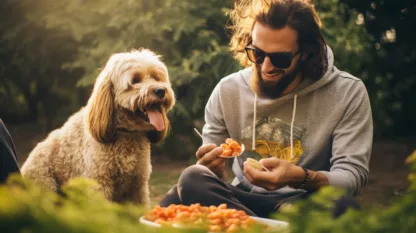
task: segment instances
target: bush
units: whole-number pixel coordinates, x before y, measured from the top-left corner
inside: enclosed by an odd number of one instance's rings
[[[6,185],[0,186],[0,232],[19,232],[32,233],[41,232],[45,233],[60,232],[64,233],[75,232],[107,233],[114,232],[132,233],[143,232],[187,232],[188,230],[150,228],[139,223],[138,219],[147,209],[130,204],[122,205],[110,202],[95,191],[96,183],[91,180],[79,178],[72,180],[64,186],[61,195],[40,188],[22,179],[18,176],[12,176]],[[285,230],[292,233],[302,232],[313,233],[335,232],[339,233],[346,232],[354,233],[359,232],[373,233],[384,232],[413,232],[416,227],[416,173],[410,173],[410,186],[408,192],[387,209],[382,210],[378,209],[368,210],[351,210],[337,219],[332,219],[330,208],[334,200],[342,194],[339,190],[329,187],[322,189],[308,200],[300,201],[291,206],[287,206],[273,217],[290,222],[290,228]],[[416,172],[416,151],[406,160],[413,164],[411,168]]]

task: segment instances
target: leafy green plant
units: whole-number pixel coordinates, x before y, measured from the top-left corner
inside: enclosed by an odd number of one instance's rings
[[[16,176],[8,180],[8,185],[0,188],[0,228],[1,232],[130,232],[138,226],[137,219],[143,213],[143,209],[130,205],[121,206],[108,201],[95,190],[96,183],[91,180],[75,179],[68,183],[63,189],[63,197],[57,194],[40,188]]]
[[[397,200],[389,207],[385,209],[377,209],[349,210],[343,215],[336,219],[332,219],[331,209],[334,204],[333,200],[342,195],[344,193],[331,187],[327,187],[322,189],[308,200],[303,200],[282,209],[280,213],[276,214],[274,217],[288,221],[291,227],[289,232],[294,233],[300,232],[317,233],[329,232],[346,233],[364,232],[368,233],[395,232],[413,232],[416,227],[416,221],[414,217],[416,214],[416,150],[406,161],[410,164],[411,172],[409,176],[410,186],[407,192],[404,196]]]
[[[130,204],[119,205],[108,201],[96,191],[96,181],[79,178],[72,180],[63,187],[61,195],[42,189],[16,175],[9,179],[7,184],[0,186],[0,232],[9,232],[35,233],[40,232],[61,232],[68,233],[73,232],[106,233],[121,232],[125,233],[150,232],[195,232],[189,229],[153,228],[140,224],[138,220],[148,209]],[[416,151],[406,160],[411,163],[410,186],[406,194],[385,209],[349,210],[339,218],[333,220],[331,212],[334,200],[343,194],[342,191],[329,187],[322,189],[307,200],[298,201],[291,205],[283,207],[274,217],[280,220],[285,220],[289,222],[289,228],[279,230],[279,232],[301,233],[324,233],[328,232],[347,233],[354,233],[363,232],[370,233],[393,232],[413,233],[416,226],[416,176]],[[257,229],[251,229],[251,232],[262,232]]]

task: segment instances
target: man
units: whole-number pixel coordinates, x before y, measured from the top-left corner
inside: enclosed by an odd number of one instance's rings
[[[261,1],[255,1],[251,4],[237,5],[231,15],[234,23],[234,32],[231,43],[231,49],[242,64],[253,64],[249,67],[221,80],[214,90],[206,106],[203,133],[204,140],[214,143],[201,146],[196,153],[198,164],[184,170],[177,185],[170,190],[160,205],[201,203],[201,205],[217,205],[224,202],[231,208],[243,210],[252,215],[267,217],[284,203],[303,197],[324,186],[330,185],[346,189],[350,195],[356,195],[367,181],[373,134],[371,108],[366,89],[361,80],[335,67],[333,54],[323,38],[319,19],[312,5],[302,0],[273,1],[269,6]],[[246,152],[233,160],[233,171],[236,176],[232,184],[224,183],[226,158],[217,157],[223,152],[219,146],[228,136],[245,144]],[[245,162],[246,157],[263,158],[260,163],[271,171],[258,171]]]

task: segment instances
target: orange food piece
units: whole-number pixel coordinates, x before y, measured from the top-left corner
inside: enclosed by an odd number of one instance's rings
[[[227,229],[226,231],[227,233],[232,232],[238,232],[240,229],[239,225],[235,224],[231,224]]]
[[[218,207],[218,209],[227,209],[227,205],[225,204],[220,204]]]
[[[223,149],[223,153],[221,155],[226,157],[235,156],[239,155],[242,151],[242,149],[239,143],[231,138],[227,138],[226,141],[226,143],[221,144],[221,148]]]
[[[211,232],[221,232],[222,230],[221,226],[217,225],[212,225],[208,226],[208,231]]]
[[[166,225],[170,225],[174,223],[178,223],[198,227],[204,227],[211,232],[237,232],[241,230],[250,228],[256,222],[243,211],[234,209],[228,209],[226,204],[222,204],[218,206],[202,206],[199,204],[193,204],[189,206],[181,205],[172,205],[165,207],[155,206],[149,213],[145,215],[146,219],[153,222]]]
[[[237,144],[239,143],[235,141],[231,141],[230,145],[229,143],[229,148],[234,149],[236,149],[241,148],[239,144]]]
[[[223,149],[222,156],[232,156],[233,152],[231,149],[225,149],[224,151]]]

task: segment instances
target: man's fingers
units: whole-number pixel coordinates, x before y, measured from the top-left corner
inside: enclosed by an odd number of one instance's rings
[[[252,173],[253,168],[246,162],[244,162],[244,175],[251,184],[253,181],[253,179],[251,175]]]
[[[252,167],[249,163],[245,162],[244,165],[244,175],[248,178],[250,182],[254,182],[260,179],[258,177],[260,171]]]
[[[258,162],[262,165],[267,168],[272,168],[272,169],[279,166],[281,161],[277,158],[272,157],[270,158],[262,159]]]
[[[218,157],[222,152],[222,148],[218,147],[217,147],[215,148],[207,153],[206,153],[203,155],[201,157],[198,162],[200,164],[207,165],[211,163],[214,160],[220,157]]]
[[[215,144],[208,144],[204,145],[200,147],[199,148],[196,153],[196,157],[197,159],[201,159],[205,154],[211,151],[217,147]]]
[[[245,162],[244,165],[244,173],[247,178],[250,177],[250,179],[253,179],[249,182],[261,183],[262,184],[271,183],[275,181],[276,181],[277,178],[275,173],[266,171],[262,171],[255,169]]]
[[[267,174],[271,172],[266,172],[258,170],[253,168],[248,164],[247,164],[244,169],[245,174],[247,174],[254,180],[268,180],[269,176]]]
[[[248,164],[244,166],[244,174],[247,180],[252,184],[256,186],[262,187],[268,190],[273,190],[272,185],[266,180],[262,180],[257,178],[257,174],[259,171],[253,168]]]
[[[196,155],[197,160],[198,158],[197,164],[199,164],[205,166],[215,173],[219,177],[223,175],[225,167],[225,164],[226,158],[222,158],[218,156],[223,153],[223,149],[220,147],[218,147],[214,144],[208,144],[202,146],[197,150]]]
[[[223,165],[221,164],[225,164],[226,158],[216,157],[218,158],[216,158],[213,160],[207,165],[205,165],[209,168],[215,168],[221,166]]]

